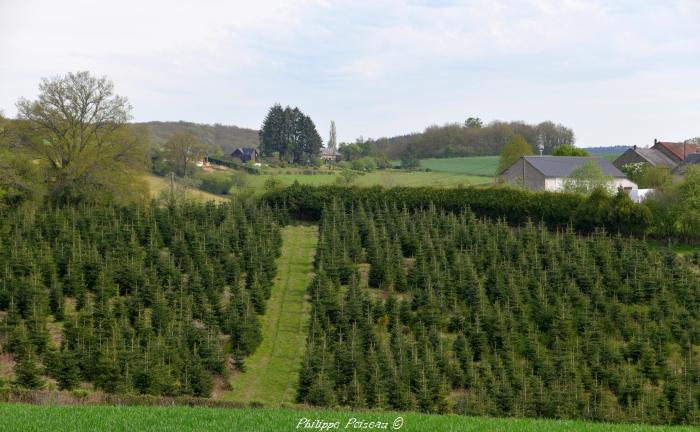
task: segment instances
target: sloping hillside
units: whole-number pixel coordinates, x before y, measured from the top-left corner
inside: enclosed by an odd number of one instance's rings
[[[144,125],[148,127],[152,134],[153,139],[157,143],[165,142],[169,137],[178,132],[187,132],[195,136],[198,140],[214,149],[218,144],[225,152],[229,152],[238,147],[258,147],[258,131],[241,127],[217,124],[212,125],[206,124],[200,124],[182,121],[172,122],[153,121],[144,123],[134,123],[134,125]]]

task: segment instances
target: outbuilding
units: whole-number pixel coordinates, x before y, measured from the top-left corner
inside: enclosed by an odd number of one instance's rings
[[[259,156],[257,149],[248,147],[241,148],[237,148],[231,153],[231,157],[236,160],[242,163],[246,163],[250,161],[256,162]]]
[[[599,165],[605,175],[611,178],[610,188],[615,189],[622,187],[626,192],[638,188],[636,184],[625,177],[621,171],[605,159],[598,157],[545,156],[523,156],[501,174],[501,178],[505,183],[522,185],[533,191],[561,191],[564,187],[566,181],[575,169],[581,167],[586,161],[593,161]]]

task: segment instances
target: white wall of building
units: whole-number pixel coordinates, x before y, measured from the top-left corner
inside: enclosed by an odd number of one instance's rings
[[[641,203],[655,192],[655,189],[633,189],[630,193],[630,197],[634,203]]]
[[[544,189],[548,191],[560,191],[563,189],[565,182],[568,178],[563,178],[549,178],[545,179]],[[631,190],[637,190],[638,186],[633,182],[625,178],[616,178],[610,182],[610,186],[613,191],[615,191],[620,187]]]

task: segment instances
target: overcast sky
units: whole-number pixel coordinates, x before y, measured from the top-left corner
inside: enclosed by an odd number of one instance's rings
[[[162,0],[78,1],[0,0],[0,108],[7,116],[16,116],[15,102],[21,97],[35,98],[40,78],[83,69],[113,79],[118,93],[131,99],[134,121],[173,120],[230,124],[258,129],[271,103],[296,106],[311,116],[325,141],[331,119],[336,121],[339,139],[346,142],[360,136],[375,138],[419,131],[430,125],[462,121],[471,115],[490,120],[553,121],[574,128],[579,146],[648,145],[655,139],[679,140],[700,135],[700,0],[656,1],[535,0],[413,1],[184,1]]]

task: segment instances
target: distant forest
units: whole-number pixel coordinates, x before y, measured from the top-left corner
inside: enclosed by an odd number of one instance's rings
[[[156,144],[161,144],[168,140],[174,133],[185,132],[191,134],[199,141],[213,150],[219,145],[224,152],[229,153],[238,147],[258,147],[258,131],[256,130],[220,124],[209,125],[182,121],[173,121],[169,122],[153,121],[142,123],[132,123],[131,126],[146,126],[150,131],[153,139]]]
[[[587,147],[586,149],[589,153],[594,154],[599,154],[603,153],[612,154],[619,154],[623,153],[628,150],[630,146],[619,145],[621,146],[599,147]]]
[[[575,134],[571,128],[548,121],[537,124],[529,124],[519,121],[502,122],[497,120],[483,125],[479,119],[478,123],[451,123],[440,126],[435,125],[426,128],[423,132],[391,137],[383,137],[375,140],[358,138],[358,142],[370,144],[374,154],[383,154],[389,159],[400,159],[408,148],[420,158],[499,155],[509,138],[514,132],[522,135],[536,152],[541,137],[545,153],[549,153],[557,146],[575,143]],[[213,151],[218,147],[228,154],[238,147],[259,147],[259,136],[257,130],[218,124],[209,125],[182,121],[172,122],[153,121],[142,123],[131,123],[132,127],[144,126],[148,128],[155,143],[162,144],[175,133],[184,132],[191,134]],[[601,148],[597,152],[610,151],[606,148]],[[617,152],[623,152],[626,147],[621,150],[615,148]],[[340,143],[344,146],[352,143]]]
[[[399,159],[408,150],[416,153],[417,158],[431,158],[498,155],[505,146],[508,139],[514,133],[521,134],[536,151],[541,136],[545,154],[549,153],[556,147],[566,144],[572,145],[576,142],[573,130],[562,125],[547,121],[536,124],[529,124],[518,121],[505,122],[494,121],[482,126],[481,120],[475,119],[479,122],[452,123],[441,126],[430,126],[421,133],[417,133],[374,140],[373,144],[377,152],[385,154],[389,159]]]

